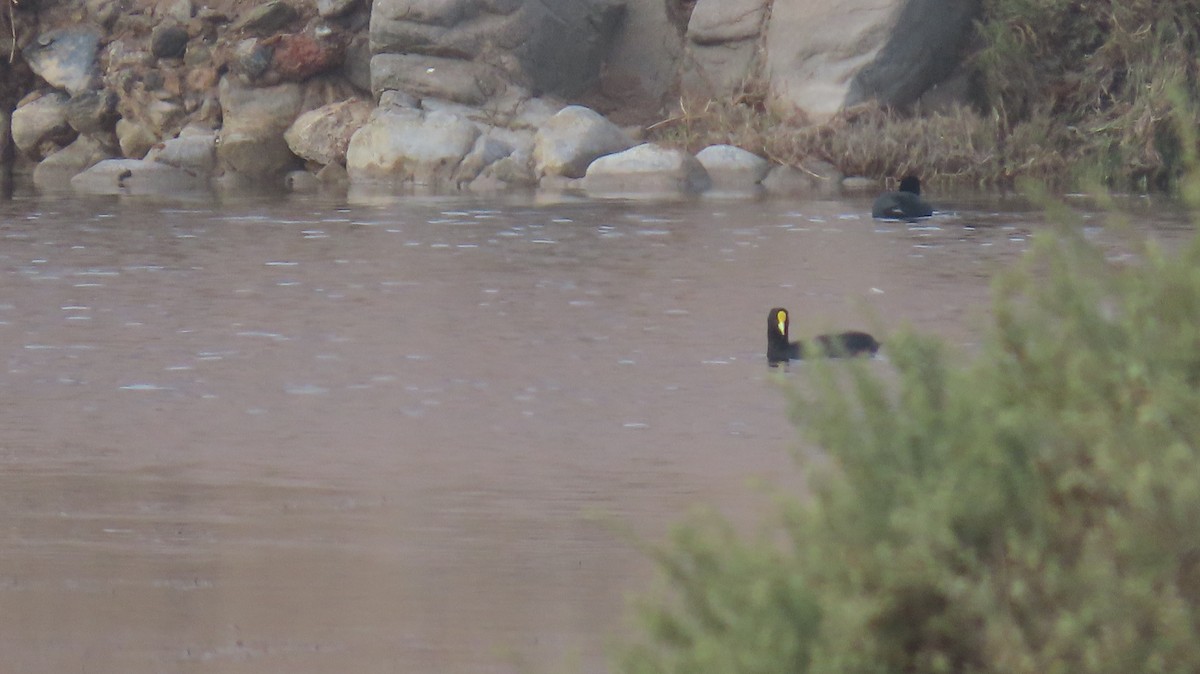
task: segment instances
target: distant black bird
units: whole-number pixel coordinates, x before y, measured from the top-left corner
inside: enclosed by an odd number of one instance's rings
[[[789,342],[789,312],[782,308],[772,308],[768,316],[767,347],[768,362],[773,366],[789,360],[805,358],[806,350],[803,342]],[[882,345],[871,335],[857,330],[828,335],[824,334],[816,336],[812,341],[819,346],[819,353],[829,357],[838,357],[864,355],[874,355]],[[809,351],[808,356],[817,355],[816,351]]]
[[[874,203],[872,211],[872,217],[882,219],[895,219],[910,220],[918,218],[931,216],[933,211],[932,206],[920,199],[920,181],[918,177],[909,174],[901,180],[899,190],[894,192],[886,192],[878,197]]]

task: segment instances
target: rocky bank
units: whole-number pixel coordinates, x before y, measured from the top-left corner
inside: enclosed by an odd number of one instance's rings
[[[107,193],[202,191],[234,185],[285,185],[298,191],[366,184],[392,189],[485,191],[535,187],[603,194],[784,190],[841,184],[837,166],[813,162],[804,171],[773,165],[743,149],[717,145],[694,155],[640,141],[644,129],[683,102],[735,97],[754,89],[772,108],[817,122],[869,98],[900,109],[964,96],[959,65],[979,3],[974,0],[397,0],[149,1],[144,0],[0,0],[0,53],[0,134],[5,165],[30,174],[38,188]]]

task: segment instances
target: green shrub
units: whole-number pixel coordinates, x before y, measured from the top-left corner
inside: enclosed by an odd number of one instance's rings
[[[977,356],[952,359],[937,339],[901,334],[888,340],[889,372],[861,363],[805,364],[806,389],[793,391],[795,420],[831,460],[811,469],[812,497],[785,501],[778,528],[750,540],[710,517],[679,527],[672,544],[656,552],[671,592],[640,607],[646,637],[621,653],[620,669],[631,674],[672,673],[1037,672],[1200,672],[1200,236],[1172,255],[1134,237],[1119,244],[1133,259],[1114,260],[1110,250],[1066,227],[1038,238],[1021,266],[997,279],[992,322]]]

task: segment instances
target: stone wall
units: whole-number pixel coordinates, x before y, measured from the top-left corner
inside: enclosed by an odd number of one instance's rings
[[[611,117],[644,125],[666,117],[678,96],[725,99],[747,91],[763,95],[773,105],[820,121],[846,106],[873,97],[893,106],[907,106],[956,69],[979,0],[713,0],[579,0],[216,0],[201,6],[189,0],[87,0],[83,2],[22,0],[13,14],[16,61],[3,67],[14,145],[26,164],[37,163],[34,180],[45,187],[69,182],[98,162],[118,160],[87,187],[102,191],[159,181],[165,185],[276,180],[292,171],[288,185],[312,184],[301,173],[337,183],[349,179],[427,183],[456,189],[481,180],[492,187],[580,179],[587,165],[560,174],[537,159],[539,131],[567,102],[594,101]],[[606,153],[627,149],[641,130],[625,129],[628,140],[605,144]],[[575,162],[596,159],[583,151]],[[449,149],[430,146],[439,137]]]

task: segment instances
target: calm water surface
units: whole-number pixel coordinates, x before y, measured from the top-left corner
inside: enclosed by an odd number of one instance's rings
[[[1040,216],[1018,205],[964,200],[946,214],[916,225],[871,222],[868,200],[667,203],[300,198],[177,203],[20,197],[0,204],[0,641],[6,672],[228,672],[607,672],[606,648],[624,630],[627,596],[648,585],[651,566],[613,531],[612,520],[654,538],[697,504],[709,503],[749,526],[767,511],[751,480],[800,490],[803,467],[788,453],[799,445],[763,355],[765,312],[774,304],[790,307],[797,337],[833,327],[887,331],[915,325],[969,351],[983,319],[990,277],[1024,250]]]

